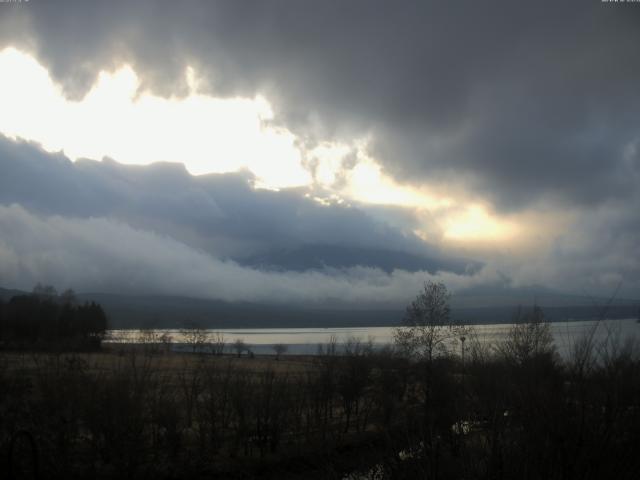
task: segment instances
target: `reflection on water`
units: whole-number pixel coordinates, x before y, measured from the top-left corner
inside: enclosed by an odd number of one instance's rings
[[[211,337],[221,332],[230,350],[232,343],[239,339],[243,340],[255,354],[273,353],[273,344],[284,344],[288,346],[287,354],[315,354],[319,344],[327,344],[334,336],[339,346],[354,338],[364,341],[370,341],[376,346],[382,346],[393,343],[393,327],[357,327],[355,328],[284,328],[262,329],[212,329],[205,332]],[[640,323],[633,319],[622,320],[559,322],[550,324],[556,347],[561,355],[567,355],[576,341],[592,334],[595,342],[600,343],[606,339],[621,340],[631,337],[640,337]],[[479,341],[496,345],[506,338],[512,324],[487,324],[485,325],[473,325]],[[142,330],[110,330],[106,342],[140,343],[143,334]],[[187,341],[184,330],[172,329],[154,330],[158,337],[164,334],[170,336],[177,349]]]

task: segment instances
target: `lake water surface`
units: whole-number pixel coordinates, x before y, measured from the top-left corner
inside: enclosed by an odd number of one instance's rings
[[[393,327],[362,327],[350,328],[283,328],[261,329],[215,329],[205,330],[211,338],[218,333],[223,334],[229,352],[234,341],[241,339],[255,354],[272,354],[274,344],[286,344],[288,354],[315,354],[318,350],[318,345],[327,344],[334,336],[339,346],[343,345],[351,339],[357,339],[365,342],[370,341],[378,347],[393,343]],[[601,343],[606,339],[613,341],[623,341],[630,338],[640,339],[640,324],[634,319],[619,320],[556,322],[550,324],[556,346],[561,355],[566,355],[575,343],[587,335],[593,334],[595,343]],[[512,324],[486,324],[472,326],[479,340],[486,343],[497,344],[506,338]],[[106,342],[116,342],[139,343],[141,338],[141,330],[110,330]],[[170,336],[176,350],[185,348],[184,332],[177,329],[163,329],[153,331],[160,335],[165,334]]]

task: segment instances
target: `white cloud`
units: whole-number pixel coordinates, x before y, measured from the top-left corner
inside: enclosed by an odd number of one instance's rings
[[[217,98],[197,92],[199,81],[194,68],[187,68],[185,75],[189,95],[179,98],[165,98],[141,90],[139,78],[131,67],[124,65],[112,72],[102,71],[89,91],[79,100],[68,100],[51,78],[48,71],[32,57],[13,48],[0,50],[0,74],[2,81],[0,92],[0,133],[14,138],[22,138],[40,143],[47,152],[63,151],[70,159],[111,157],[124,164],[147,165],[159,161],[183,163],[189,172],[195,175],[216,172],[235,172],[246,168],[256,176],[256,186],[267,188],[315,185],[328,194],[318,195],[319,201],[348,200],[373,205],[396,205],[406,208],[424,210],[442,218],[453,205],[462,208],[470,202],[460,195],[455,199],[426,187],[418,188],[400,184],[383,171],[379,163],[366,152],[373,138],[354,139],[351,143],[325,142],[309,151],[291,131],[272,123],[273,111],[266,98]],[[504,241],[503,229],[494,226],[500,223],[485,212],[479,224],[479,215],[459,217],[455,224],[456,240]],[[447,219],[442,228],[446,230],[451,222]]]
[[[267,125],[273,114],[267,101],[263,97],[219,99],[193,91],[185,98],[165,98],[139,91],[139,78],[129,66],[123,66],[113,72],[102,72],[89,92],[79,101],[68,100],[53,82],[46,69],[28,55],[11,48],[0,51],[0,73],[2,80],[0,91],[0,131],[6,135],[37,141],[50,152],[63,150],[71,159],[85,158],[100,159],[107,156],[127,164],[148,164],[160,161],[183,163],[192,174],[235,171],[248,167],[259,179],[261,184],[274,188],[309,184],[310,174],[301,166],[301,153],[295,145],[295,136],[286,130]]]

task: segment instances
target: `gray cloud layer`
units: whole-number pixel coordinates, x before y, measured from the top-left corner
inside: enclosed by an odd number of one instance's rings
[[[61,154],[49,154],[35,145],[20,141],[15,142],[0,136],[0,204],[18,204],[36,214],[80,218],[100,217],[111,219],[173,238],[191,247],[221,258],[231,259],[254,266],[301,270],[326,266],[337,268],[356,266],[380,267],[389,272],[396,268],[408,270],[455,270],[461,273],[475,266],[464,261],[447,258],[436,247],[427,245],[412,233],[403,231],[376,220],[363,209],[340,205],[322,205],[306,196],[303,189],[291,189],[278,192],[252,189],[249,174],[206,175],[195,177],[188,174],[182,165],[157,163],[147,167],[121,165],[112,160],[98,161],[84,160],[73,163]]]
[[[115,220],[100,218],[66,218],[58,216],[46,217],[35,215],[16,205],[8,207],[0,205],[0,282],[27,289],[42,280],[58,285],[81,285],[84,291],[178,295],[234,301],[249,301],[327,306],[380,305],[396,307],[407,303],[423,280],[430,278],[446,281],[452,289],[468,287],[496,279],[485,272],[474,277],[449,273],[431,275],[427,272],[410,272],[399,270],[389,274],[374,268],[354,267],[349,269],[299,272],[267,272],[241,266],[231,261],[223,261],[168,237],[137,229]]]
[[[156,164],[146,167],[126,167],[111,160],[71,162],[61,154],[50,154],[29,143],[0,138],[0,260],[0,285],[27,288],[40,281],[92,291],[181,295],[228,300],[315,305],[401,305],[411,297],[417,285],[426,278],[446,279],[453,289],[496,279],[484,271],[471,275],[462,273],[426,271],[419,264],[446,265],[444,258],[417,239],[371,219],[364,211],[344,206],[321,206],[298,191],[271,192],[251,189],[246,176],[233,174],[192,177],[180,165]],[[269,259],[269,252],[283,245],[293,250],[280,258],[291,262],[297,251],[309,256],[309,248],[324,249],[329,264],[333,258],[337,265],[311,269],[262,269],[230,259],[251,253]],[[409,269],[377,268],[376,262],[397,260],[403,253],[418,262]],[[361,264],[342,263],[352,252],[359,252]],[[368,250],[382,257],[367,259]],[[428,251],[435,255],[430,259],[424,256]]]
[[[615,201],[578,218],[572,228],[558,234],[550,250],[527,257],[488,254],[485,267],[461,261],[407,233],[372,219],[366,210],[350,207],[321,205],[305,197],[301,189],[277,192],[251,189],[247,174],[190,176],[181,165],[157,164],[146,167],[123,166],[111,160],[71,162],[61,154],[50,154],[30,143],[0,139],[0,285],[28,288],[39,281],[86,290],[128,293],[177,294],[219,299],[322,304],[398,306],[408,301],[424,278],[444,280],[453,291],[475,286],[523,286],[542,283],[562,290],[608,295],[620,281],[625,281],[623,293],[635,297],[640,286],[640,224],[628,205]],[[640,194],[634,195],[631,205],[640,206]]]
[[[640,9],[636,5],[578,1],[398,2],[376,1],[323,2],[263,1],[169,2],[145,0],[113,2],[32,2],[2,9],[0,20],[0,45],[17,45],[34,52],[71,96],[80,97],[92,83],[98,71],[128,61],[142,77],[144,87],[166,95],[185,93],[184,67],[191,65],[204,75],[206,87],[220,96],[264,94],[275,106],[280,121],[310,144],[320,138],[349,138],[372,134],[372,152],[397,179],[419,183],[443,182],[491,200],[499,210],[517,212],[544,203],[548,209],[571,209],[577,221],[556,237],[553,248],[540,258],[514,258],[504,267],[515,283],[547,282],[563,287],[609,288],[621,278],[630,289],[640,289],[640,193],[640,96],[636,95],[640,77]],[[216,259],[253,258],[278,246],[294,249],[317,242],[430,256],[435,253],[413,236],[373,221],[362,209],[322,208],[296,192],[253,192],[243,175],[193,178],[177,166],[125,167],[113,163],[79,162],[74,166],[61,156],[56,163],[31,161],[42,153],[0,142],[0,153],[21,168],[3,167],[0,204],[20,203],[26,209],[12,215],[32,216],[29,221],[49,223],[52,214],[82,223],[94,217],[165,238]]]
[[[184,68],[188,63],[201,71],[217,95],[266,93],[289,128],[313,141],[314,135],[346,137],[373,132],[375,153],[395,176],[401,179],[460,182],[504,208],[509,211],[544,198],[571,205],[595,205],[613,198],[625,198],[636,186],[631,180],[640,170],[638,155],[627,159],[625,152],[640,140],[640,98],[636,93],[640,70],[637,46],[640,42],[640,10],[636,6],[577,1],[540,1],[523,4],[509,1],[411,2],[364,1],[336,2],[299,2],[275,0],[252,2],[222,1],[167,2],[147,0],[113,2],[37,2],[2,13],[0,40],[34,49],[71,96],[86,92],[98,71],[128,60],[143,76],[144,85],[166,95],[184,91]]]

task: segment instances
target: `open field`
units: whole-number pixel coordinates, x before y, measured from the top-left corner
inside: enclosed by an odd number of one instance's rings
[[[169,352],[161,354],[145,355],[144,346],[135,344],[121,345],[107,345],[99,352],[48,354],[40,352],[6,352],[1,356],[7,371],[19,371],[26,374],[34,374],[43,363],[54,361],[63,363],[68,362],[80,362],[86,366],[88,372],[96,373],[106,371],[115,371],[129,364],[134,358],[137,362],[141,357],[146,359],[145,366],[155,371],[161,371],[167,375],[173,375],[183,371],[204,368],[208,368],[242,370],[257,373],[272,370],[279,374],[300,375],[313,369],[315,364],[314,355],[290,355],[284,356],[277,360],[275,355],[259,355],[252,357],[229,354],[218,356],[207,354],[198,354]]]

